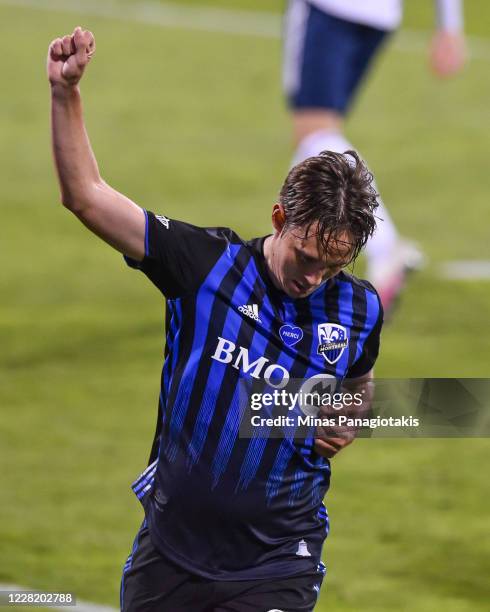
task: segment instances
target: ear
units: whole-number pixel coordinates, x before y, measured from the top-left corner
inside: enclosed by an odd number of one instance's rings
[[[279,203],[275,203],[273,207],[272,214],[272,222],[274,230],[279,234],[281,233],[284,227],[286,221],[286,217],[284,207]]]

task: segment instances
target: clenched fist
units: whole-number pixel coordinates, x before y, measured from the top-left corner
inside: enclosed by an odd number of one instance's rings
[[[47,62],[47,68],[48,78],[52,86],[57,85],[61,85],[65,87],[73,87],[78,83],[83,75],[86,66],[95,52],[95,39],[92,33],[77,26],[72,34],[53,40],[49,47]]]

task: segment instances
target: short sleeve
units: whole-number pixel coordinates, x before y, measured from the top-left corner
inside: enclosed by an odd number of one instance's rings
[[[380,341],[380,335],[383,322],[383,309],[379,297],[375,294],[378,304],[378,314],[374,325],[368,335],[363,345],[361,354],[348,371],[347,374],[347,378],[358,378],[368,373],[373,368],[379,353]]]
[[[141,262],[125,257],[127,264],[131,267],[141,270],[165,296],[170,299],[184,296],[197,290],[225,250],[227,245],[225,237],[221,235],[218,230],[210,228],[202,228],[161,215],[156,215],[149,211],[145,211],[146,220],[145,243],[145,256]]]

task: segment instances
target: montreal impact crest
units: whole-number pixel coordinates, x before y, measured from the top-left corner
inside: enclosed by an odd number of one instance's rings
[[[338,324],[332,323],[323,323],[318,325],[318,338],[319,342],[318,349],[318,354],[322,354],[326,361],[330,364],[335,364],[340,358],[348,344],[348,338],[346,328]]]

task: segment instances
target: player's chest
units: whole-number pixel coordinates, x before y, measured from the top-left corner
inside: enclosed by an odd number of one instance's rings
[[[196,326],[200,324],[207,330],[202,336],[202,351],[214,361],[233,368],[254,378],[286,375],[291,378],[311,377],[317,374],[328,374],[342,379],[359,354],[361,331],[348,307],[337,302],[330,304],[328,300],[282,301],[273,298],[256,285],[245,284],[244,290],[228,293],[219,289],[204,291],[195,304]]]

